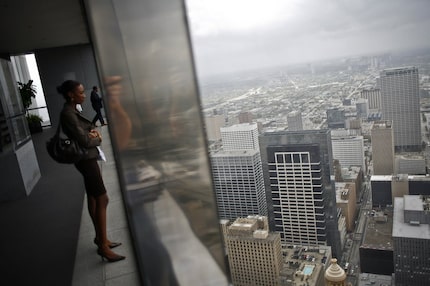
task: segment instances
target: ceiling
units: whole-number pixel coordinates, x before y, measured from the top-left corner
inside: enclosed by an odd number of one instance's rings
[[[0,0],[0,53],[13,55],[32,52],[38,49],[49,48],[89,43],[89,39],[86,21],[85,22],[82,1],[78,0]]]

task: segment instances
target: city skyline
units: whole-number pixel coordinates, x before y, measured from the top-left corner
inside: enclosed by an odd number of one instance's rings
[[[353,56],[386,53],[418,48],[430,48],[427,32],[430,27],[430,21],[425,12],[430,10],[430,1],[373,1],[365,0],[348,2],[340,1],[323,2],[319,1],[280,1],[276,0],[266,1],[206,1],[186,0],[192,44],[199,76],[203,76],[275,66],[302,63],[312,63],[316,61]]]

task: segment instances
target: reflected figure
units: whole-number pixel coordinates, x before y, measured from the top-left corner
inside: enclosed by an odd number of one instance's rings
[[[91,121],[81,115],[76,106],[83,103],[86,97],[83,85],[76,81],[68,80],[56,89],[63,96],[66,101],[60,115],[60,123],[65,133],[70,137],[75,139],[80,145],[88,150],[87,157],[74,164],[76,168],[83,175],[87,195],[88,209],[91,219],[95,229],[96,236],[94,242],[98,247],[97,252],[101,257],[109,262],[117,262],[126,258],[115,253],[110,249],[121,245],[121,243],[112,242],[108,240],[106,226],[107,217],[106,212],[109,199],[107,195],[106,191],[98,163],[99,152],[97,147],[101,144],[102,138],[100,133],[94,129]]]
[[[131,162],[128,159],[123,165],[123,171],[125,176],[127,192],[125,194],[126,202],[129,207],[127,209],[131,222],[136,230],[134,240],[138,260],[143,266],[143,280],[149,285],[172,286],[179,285],[172,265],[170,256],[160,239],[158,230],[153,221],[150,208],[147,203],[156,199],[161,191],[161,173],[143,160],[136,159]],[[118,76],[112,76],[105,80],[109,110],[112,120],[110,125],[112,129],[114,138],[120,152],[126,154],[131,149],[133,149],[132,138],[132,121],[122,105],[121,100],[123,93],[122,79]]]

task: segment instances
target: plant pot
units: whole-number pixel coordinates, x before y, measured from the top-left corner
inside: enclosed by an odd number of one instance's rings
[[[43,130],[41,122],[30,122],[28,123],[29,129],[31,134],[38,133],[42,132]]]

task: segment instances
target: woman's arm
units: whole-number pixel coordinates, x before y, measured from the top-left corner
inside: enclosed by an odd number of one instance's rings
[[[89,148],[99,146],[101,143],[101,136],[95,136],[85,129],[79,119],[77,115],[72,111],[67,110],[62,112],[60,120],[64,131],[66,134],[74,138],[82,147]]]

